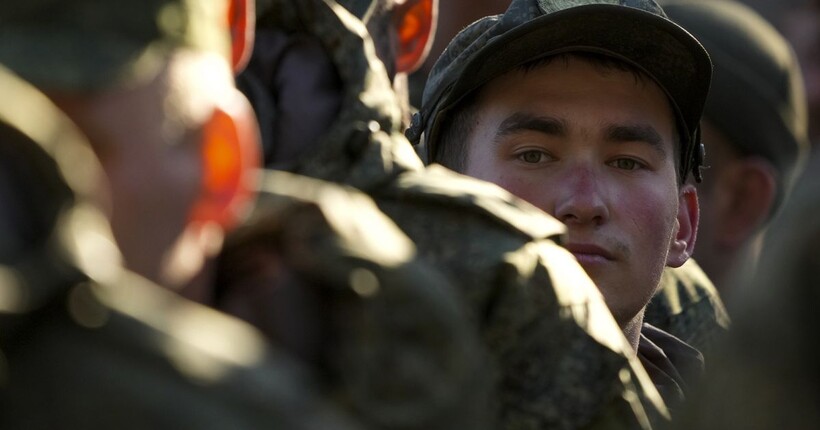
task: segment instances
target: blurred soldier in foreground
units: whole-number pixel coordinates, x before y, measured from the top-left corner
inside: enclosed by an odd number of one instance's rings
[[[231,45],[227,26],[228,2],[203,2],[191,0],[156,0],[146,3],[126,2],[37,0],[32,2],[3,5],[0,22],[3,28],[0,62],[48,95],[77,125],[88,138],[106,174],[110,190],[109,213],[114,236],[127,268],[164,286],[179,289],[200,269],[205,257],[213,252],[225,229],[234,225],[253,197],[250,190],[254,177],[248,173],[258,164],[258,146],[253,113],[243,96],[235,89],[229,62]],[[182,291],[193,297],[200,292]]]
[[[698,223],[697,190],[685,181],[691,172],[698,180],[703,156],[698,125],[709,85],[711,66],[708,55],[695,38],[666,18],[660,7],[652,0],[594,1],[550,1],[514,0],[504,14],[477,21],[458,34],[439,58],[427,82],[422,109],[409,133],[418,138],[423,131],[427,158],[474,177],[494,182],[551,214],[567,225],[567,246],[600,289],[612,313],[668,403],[679,403],[703,364],[697,350],[643,321],[645,307],[658,288],[664,267],[681,267],[693,252]]]
[[[296,429],[357,428],[320,401],[315,386],[299,366],[271,350],[261,334],[242,322],[178,297],[118,265],[119,255],[100,204],[103,173],[89,146],[75,127],[44,95],[0,66],[0,88],[6,98],[0,108],[0,300],[0,427],[12,429],[98,429],[261,428],[274,424]]]
[[[597,290],[568,252],[558,246],[564,230],[555,220],[495,186],[458,175],[439,167],[424,168],[402,133],[407,95],[400,84],[425,53],[436,5],[430,0],[387,1],[344,1],[347,11],[332,1],[312,0],[296,2],[274,1],[259,9],[258,44],[243,80],[264,126],[289,131],[288,121],[314,119],[309,124],[315,139],[274,138],[268,143],[270,164],[312,177],[354,186],[368,193],[414,242],[421,257],[441,270],[459,289],[460,297],[468,307],[491,358],[492,370],[484,374],[494,382],[494,404],[478,414],[487,414],[490,427],[515,429],[595,427],[648,428],[648,417],[665,416],[666,409],[606,308]],[[294,116],[290,109],[298,108],[306,93],[328,102],[305,106],[306,111]],[[301,92],[283,83],[295,76],[311,77]],[[347,10],[364,20],[377,43],[375,49],[365,28]],[[304,67],[298,66],[300,59],[310,59]],[[229,246],[226,252],[243,252]]]
[[[728,327],[728,319],[716,291],[730,301],[735,296],[729,288],[733,275],[749,281],[754,275],[766,226],[787,197],[800,171],[809,148],[807,106],[799,65],[792,50],[780,34],[752,10],[734,1],[669,0],[663,6],[670,18],[691,32],[709,52],[715,68],[702,122],[703,137],[709,149],[708,167],[704,172],[704,181],[698,187],[701,204],[701,223],[695,257],[704,272],[692,263],[666,275],[679,281],[667,283],[647,311],[647,319],[706,352],[712,349]],[[715,283],[717,290],[703,277],[703,272]]]
[[[280,310],[311,311],[309,325],[286,325],[296,319],[275,315],[278,324],[264,328],[285,334],[275,339],[308,366],[303,370],[269,351],[269,345],[250,326],[156,288],[149,279],[203,302],[218,302],[241,316],[247,316],[238,304],[256,299],[252,291],[219,289],[202,269],[204,259],[222,248],[221,235],[237,222],[253,192],[251,169],[258,147],[251,111],[234,86],[228,60],[228,3],[220,1],[39,1],[0,6],[0,61],[37,85],[79,125],[107,176],[94,176],[92,159],[58,165],[70,184],[76,185],[77,177],[105,188],[110,194],[93,194],[102,201],[106,216],[88,208],[88,192],[79,196],[79,209],[62,205],[61,194],[42,193],[47,209],[58,212],[45,225],[60,241],[44,241],[44,248],[31,256],[21,249],[7,249],[9,269],[3,271],[3,409],[0,419],[11,427],[152,428],[347,428],[346,420],[316,399],[327,399],[368,428],[480,428],[486,403],[479,365],[484,362],[472,329],[443,279],[416,261],[412,244],[366,197],[352,191],[283,174],[267,176],[263,184],[265,222],[249,224],[234,240],[282,239],[270,245],[281,264],[264,268],[277,275],[271,289],[293,294],[274,297]],[[42,95],[28,97],[13,84],[5,92],[15,104],[2,106],[7,113],[21,112],[29,139],[42,145],[58,162],[90,151],[70,142],[76,131],[52,121],[67,122]],[[37,179],[12,177],[12,181],[35,187]],[[24,213],[8,226],[10,232],[31,215]],[[119,268],[117,246],[131,273]],[[113,238],[105,234],[105,216],[111,219]],[[59,248],[64,238],[78,250]],[[65,206],[70,223],[57,216]],[[64,264],[45,272],[53,260]],[[302,298],[317,295],[318,304]],[[19,199],[28,196],[11,187]]]

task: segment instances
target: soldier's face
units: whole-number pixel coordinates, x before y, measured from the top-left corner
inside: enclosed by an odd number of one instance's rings
[[[527,72],[513,71],[489,83],[479,97],[475,125],[469,137],[465,173],[497,184],[558,218],[568,226],[567,246],[601,290],[616,319],[624,327],[640,319],[644,307],[656,289],[664,266],[680,266],[689,257],[697,224],[697,199],[693,186],[679,187],[677,182],[673,113],[662,90],[647,79],[638,79],[632,72],[602,68],[574,56],[565,61],[560,58]]]

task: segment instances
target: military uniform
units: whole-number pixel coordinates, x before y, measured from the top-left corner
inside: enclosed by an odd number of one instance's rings
[[[321,1],[288,2],[272,1],[267,10],[261,7],[260,25],[309,34],[323,42],[344,85],[339,116],[311,153],[298,160],[293,170],[300,174],[356,187],[369,195],[413,241],[421,259],[437,267],[458,289],[458,295],[480,333],[492,365],[494,427],[511,429],[606,427],[649,428],[649,417],[663,416],[666,410],[593,284],[569,254],[557,245],[564,230],[560,223],[495,186],[452,173],[444,168],[424,168],[400,130],[400,112],[383,65],[377,61],[364,27],[336,3]]]
[[[699,123],[709,86],[712,66],[706,51],[695,38],[668,19],[658,4],[651,0],[513,0],[503,14],[484,18],[469,25],[454,38],[433,66],[425,88],[422,106],[406,135],[418,145],[420,152],[429,162],[440,162],[458,169],[465,169],[468,139],[461,135],[468,132],[472,118],[459,117],[461,113],[470,111],[481,97],[481,89],[508,73],[521,69],[529,71],[529,67],[555,56],[579,54],[605,57],[641,72],[663,90],[676,123],[678,184],[684,184],[691,172],[698,182],[705,152],[699,134]],[[638,353],[645,363],[654,365],[649,374],[662,392],[679,392],[679,386],[672,390],[663,389],[674,380],[682,381],[669,359],[658,353],[658,345],[679,344],[674,338],[664,336],[664,342],[654,343],[644,331]],[[699,361],[697,352],[687,355]],[[655,284],[642,287],[655,289]],[[664,400],[676,401],[676,396]]]
[[[21,171],[36,172],[37,180],[17,182],[12,169],[3,169],[3,177],[16,184],[13,194],[4,194],[3,204],[23,208],[26,219],[44,220],[42,226],[26,245],[7,239],[20,231],[3,229],[0,248],[4,250],[0,263],[0,427],[35,429],[70,428],[94,429],[195,428],[205,429],[282,427],[309,429],[332,428],[360,428],[321,400],[309,374],[292,360],[272,349],[261,335],[247,324],[181,298],[120,267],[107,224],[93,202],[94,187],[102,173],[86,143],[65,117],[38,91],[0,67],[0,87],[9,99],[0,105],[0,134],[3,138],[1,165],[17,165]]]
[[[708,367],[708,357],[714,348],[724,338],[730,327],[730,319],[723,303],[715,287],[694,260],[690,260],[679,268],[665,268],[659,290],[647,306],[644,318],[646,322],[675,336],[697,349],[707,357],[706,362]]]
[[[258,204],[250,220],[227,240],[218,264],[219,306],[236,309],[248,289],[260,293],[251,305],[256,312],[248,319],[310,363],[321,377],[329,398],[346,409],[369,428],[434,429],[462,428],[481,429],[489,425],[487,358],[478,345],[475,329],[447,281],[416,258],[415,247],[364,193],[284,172],[267,172]]]

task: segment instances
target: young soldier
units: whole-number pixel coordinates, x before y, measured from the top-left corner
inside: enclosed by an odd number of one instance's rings
[[[551,214],[568,226],[566,245],[600,289],[610,309],[665,398],[673,404],[682,397],[688,378],[700,367],[699,353],[679,340],[642,322],[645,306],[658,287],[664,266],[680,267],[692,254],[698,222],[698,202],[695,187],[685,182],[691,171],[698,177],[703,152],[697,130],[710,79],[711,65],[706,51],[691,35],[667,19],[660,7],[651,0],[601,1],[550,1],[514,0],[504,15],[488,17],[469,26],[454,39],[435,66],[425,89],[424,105],[411,134],[424,131],[429,158],[468,175],[494,182]]]

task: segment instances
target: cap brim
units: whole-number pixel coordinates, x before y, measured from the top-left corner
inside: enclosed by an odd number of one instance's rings
[[[652,77],[666,93],[685,130],[684,136],[692,136],[700,118],[708,91],[712,68],[708,54],[692,35],[673,22],[640,9],[608,4],[596,4],[570,8],[538,17],[497,37],[480,50],[465,67],[439,108],[439,117],[446,117],[446,112],[468,94],[493,79],[528,62],[541,58],[567,52],[592,52],[615,57],[634,65]],[[440,126],[438,117],[430,130],[429,141],[437,133]]]

